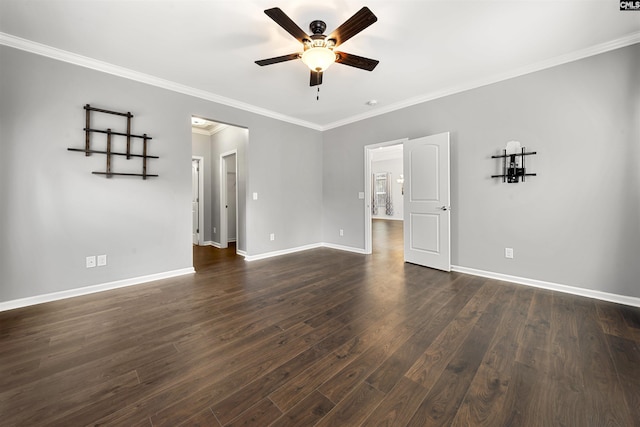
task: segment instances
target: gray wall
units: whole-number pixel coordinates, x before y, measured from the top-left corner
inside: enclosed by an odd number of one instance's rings
[[[250,151],[248,171],[248,178],[251,183],[247,193],[247,205],[255,208],[247,211],[246,234],[251,237],[248,242],[248,254],[259,254],[295,248],[322,241],[322,136],[319,132],[287,124],[265,119],[265,132],[259,135],[255,135],[254,128],[250,127]],[[252,200],[252,192],[258,192],[258,200]],[[275,240],[270,242],[269,237],[271,233],[275,233]],[[258,151],[264,155],[256,154]]]
[[[400,110],[324,132],[323,173],[324,242],[364,248],[364,202],[356,197],[364,188],[363,146],[407,137],[412,138],[449,131],[451,136],[452,264],[460,266],[630,296],[640,297],[638,254],[640,250],[640,83],[640,44]],[[489,158],[513,139],[539,154],[528,159],[529,170],[539,175],[519,184],[504,184],[490,176],[498,171],[498,161]],[[504,247],[514,247],[515,259],[504,258]],[[336,231],[345,228],[345,236],[341,239]]]
[[[247,127],[251,133],[250,150],[247,154],[247,190],[254,184],[261,197],[259,201],[247,204],[247,254],[257,254],[269,250],[319,243],[321,235],[322,178],[321,159],[322,136],[320,132],[151,86],[0,45],[0,201],[0,302],[192,267],[190,187],[190,166],[192,151],[190,117],[195,115]],[[150,162],[150,173],[158,173],[160,177],[146,180],[118,177],[107,179],[90,173],[104,168],[104,156],[69,152],[66,147],[81,147],[84,139],[84,111],[81,107],[87,103],[118,111],[132,111],[134,133],[146,132],[153,137],[149,152],[161,158]],[[86,255],[108,254],[108,266],[88,269],[84,265]],[[269,242],[269,232],[281,230],[275,242]]]
[[[640,107],[639,102],[640,49],[637,45],[397,111],[321,133],[244,111],[9,48],[0,45],[0,201],[0,302],[191,267],[190,161],[192,153],[191,114],[248,128],[250,137],[239,165],[246,167],[243,201],[247,212],[243,230],[248,256],[325,242],[357,248],[364,247],[364,206],[357,193],[364,190],[364,145],[451,131],[452,151],[452,256],[454,265],[639,297],[640,209]],[[148,132],[153,138],[150,151],[161,158],[150,162],[150,172],[161,175],[156,179],[106,178],[91,175],[91,171],[104,169],[104,157],[68,152],[66,147],[82,146],[85,103],[135,114],[133,132]],[[530,170],[540,174],[523,184],[507,185],[488,177],[497,170],[497,162],[489,158],[514,138],[540,154],[530,159]],[[108,267],[85,269],[85,255],[108,254]],[[506,245],[515,249],[515,260],[506,260],[502,254]]]

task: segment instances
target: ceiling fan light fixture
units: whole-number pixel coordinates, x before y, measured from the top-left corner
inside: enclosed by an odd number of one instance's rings
[[[329,66],[335,62],[336,58],[336,54],[330,49],[326,47],[313,47],[304,51],[301,58],[304,63],[313,71],[320,71],[324,72]]]

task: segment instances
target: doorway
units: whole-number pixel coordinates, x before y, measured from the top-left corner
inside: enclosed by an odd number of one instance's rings
[[[232,150],[220,154],[220,246],[222,248],[227,248],[230,242],[236,242],[238,234],[238,212],[237,203],[238,197],[237,150]]]
[[[380,201],[376,192],[376,175],[372,174],[372,160],[376,151],[400,144],[403,148],[403,175],[402,179],[403,205],[403,219],[404,261],[428,267],[451,271],[450,223],[449,132],[435,135],[411,140],[404,139],[365,146],[365,253],[372,254],[372,206]]]
[[[230,243],[236,253],[243,256],[246,254],[246,212],[248,207],[246,201],[247,169],[247,160],[249,133],[247,128],[228,123],[223,123],[200,117],[192,116],[192,157],[201,156],[200,172],[203,180],[202,190],[205,196],[200,198],[200,228],[200,240],[202,245],[225,249]],[[226,163],[221,162],[221,157],[226,158]]]
[[[403,182],[398,182],[397,179],[403,179],[402,172],[394,168],[394,173],[385,176],[385,184],[377,190],[375,187],[376,183],[381,185],[381,180],[375,180],[376,172],[381,173],[384,171],[377,171],[372,162],[377,160],[390,159],[399,156],[401,165],[402,147],[407,138],[375,144],[364,146],[365,164],[365,214],[365,253],[371,254],[373,243],[372,223],[374,216],[393,218],[394,214],[393,206],[401,202],[402,198],[398,199],[393,204],[393,196],[399,188],[402,196],[403,186]],[[384,207],[380,206],[374,207],[374,204],[379,204],[385,200],[382,199],[390,195],[392,202],[391,209],[387,210],[386,201]],[[394,189],[391,193],[385,188]],[[383,215],[373,215],[376,212]],[[391,215],[385,215],[388,211]],[[383,152],[387,153],[384,155],[380,154]],[[377,193],[387,193],[385,194],[375,194]]]

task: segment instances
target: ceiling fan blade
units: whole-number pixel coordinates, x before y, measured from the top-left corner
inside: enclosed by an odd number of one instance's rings
[[[285,30],[295,38],[302,43],[304,43],[304,40],[308,40],[311,38],[292,20],[279,8],[275,7],[270,9],[265,10],[264,13],[267,15]]]
[[[380,61],[342,52],[336,52],[337,57],[336,62],[339,63],[368,71],[372,71],[378,64]]]
[[[336,41],[335,45],[337,46],[343,43],[377,21],[377,17],[366,7],[364,7],[355,14],[336,29],[326,38],[329,39],[333,39]]]
[[[310,86],[314,86],[321,85],[322,83],[323,72],[321,71],[317,72],[315,71],[311,71],[310,74]]]
[[[292,53],[294,54],[290,54],[266,59],[255,61],[255,63],[261,66],[264,66],[274,64],[291,60],[294,60],[300,58],[301,53]]]

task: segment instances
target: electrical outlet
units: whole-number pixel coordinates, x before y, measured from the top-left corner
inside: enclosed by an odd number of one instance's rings
[[[213,232],[214,234],[218,231],[216,231],[216,227],[213,227]]]
[[[96,267],[96,256],[90,256],[86,257],[86,268],[92,268]]]
[[[275,235],[276,234],[272,233],[270,235],[270,240],[273,241],[275,240]]]
[[[339,230],[339,234],[341,237],[344,236],[344,231],[345,230],[341,229]]]
[[[514,257],[514,255],[513,248],[505,248],[505,258],[513,259]]]
[[[107,255],[105,254],[103,255],[101,255],[97,256],[97,266],[106,266],[107,264]]]

